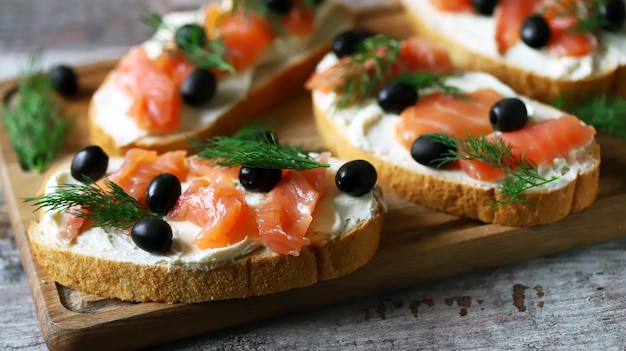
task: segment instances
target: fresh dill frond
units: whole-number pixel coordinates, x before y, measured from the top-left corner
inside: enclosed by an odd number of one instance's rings
[[[231,137],[219,136],[208,139],[204,142],[190,138],[192,145],[198,152],[199,157],[216,160],[216,164],[229,167],[242,165],[248,167],[272,169],[287,169],[302,170],[330,166],[327,164],[318,162],[310,155],[298,147],[281,145],[273,132],[249,127],[245,127]]]
[[[385,35],[377,35],[363,40],[359,45],[355,54],[351,56],[345,61],[340,61],[340,79],[342,79],[342,84],[337,85],[333,90],[339,94],[337,104],[337,108],[344,108],[361,99],[369,97],[374,95],[381,84],[384,78],[389,76],[393,64],[399,56],[401,45],[401,40]]]
[[[227,53],[227,49],[223,42],[219,40],[207,40],[205,41],[192,41],[182,47],[178,45],[164,45],[165,49],[171,56],[184,56],[186,60],[196,65],[201,68],[214,68],[234,74],[236,73],[235,68],[225,58]],[[165,41],[171,40],[175,35],[177,28],[168,27],[163,19],[162,15],[154,11],[146,10],[141,17],[142,22],[151,28],[156,32],[161,28],[168,32],[167,38],[156,38]]]
[[[160,218],[160,216],[152,212],[142,205],[140,201],[127,194],[121,187],[108,179],[104,179],[104,185],[95,184],[91,185],[81,183],[77,184],[64,183],[57,185],[55,191],[37,197],[27,198],[24,202],[30,202],[36,207],[35,211],[41,209],[48,211],[68,212],[78,217],[93,221],[93,226],[100,227],[112,227],[125,230],[141,219],[147,217]]]
[[[460,160],[478,161],[502,171],[507,175],[504,180],[499,186],[500,192],[492,205],[495,208],[513,203],[532,204],[527,201],[524,193],[528,190],[538,187],[556,180],[556,176],[545,178],[540,175],[536,164],[531,160],[525,159],[523,155],[519,156],[512,154],[512,146],[499,137],[492,139],[482,136],[475,137],[470,135],[466,138],[456,138],[443,134],[427,134],[426,137],[433,141],[450,146],[449,152],[432,162],[439,167],[449,162]]]
[[[626,140],[626,99],[613,95],[604,95],[600,96],[590,97],[572,102],[561,96],[553,105],[574,115],[587,124],[595,127],[598,131]]]
[[[65,141],[70,122],[60,115],[60,104],[54,100],[54,93],[49,76],[42,70],[40,60],[40,52],[36,52],[30,56],[27,68],[20,75],[18,79],[18,85],[14,101],[8,101],[3,106],[3,120],[12,146],[20,162],[24,168],[42,173],[53,160]]]
[[[409,84],[413,86],[418,90],[430,88],[439,88],[444,94],[461,99],[465,99],[468,97],[457,87],[446,84],[446,79],[450,75],[440,75],[428,72],[415,72],[417,73],[404,74],[392,80],[395,82],[401,82]]]

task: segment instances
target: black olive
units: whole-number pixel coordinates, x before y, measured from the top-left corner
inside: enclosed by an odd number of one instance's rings
[[[208,40],[205,32],[203,27],[193,23],[191,24],[186,24],[182,26],[177,29],[174,35],[174,39],[177,46],[183,49],[193,47],[202,47],[207,44]]]
[[[433,161],[440,158],[451,155],[451,153],[455,151],[455,148],[443,143],[441,143],[423,135],[415,140],[411,146],[410,152],[413,159],[420,164],[431,167],[435,167],[439,166],[439,163]]]
[[[335,178],[335,182],[339,190],[349,195],[357,197],[369,193],[376,183],[377,179],[377,172],[374,166],[366,160],[353,160],[342,165],[337,172]]]
[[[600,17],[605,19],[610,23],[602,28],[604,29],[609,30],[616,30],[620,28],[623,24],[626,17],[626,10],[624,2],[621,0],[609,0],[605,1],[600,1],[598,6],[598,10]]]
[[[78,78],[76,74],[72,68],[66,65],[56,65],[49,70],[49,76],[53,89],[62,95],[67,97],[73,95],[78,89]]]
[[[157,254],[166,252],[171,247],[172,241],[172,230],[170,225],[162,219],[154,218],[144,218],[135,223],[131,230],[131,238],[138,247],[148,252]]]
[[[379,105],[385,112],[390,113],[399,114],[406,108],[415,104],[418,99],[418,92],[415,86],[408,83],[400,82],[392,82],[383,87],[379,92],[377,96],[377,101]]]
[[[335,55],[340,58],[354,54],[356,52],[359,45],[363,40],[369,37],[373,36],[373,33],[365,30],[347,30],[336,35],[333,40],[332,46],[332,50]]]
[[[184,80],[180,89],[182,99],[186,103],[192,106],[200,106],[209,102],[215,96],[217,85],[217,81],[213,73],[207,69],[197,68],[187,76],[188,77]]]
[[[495,130],[503,132],[509,132],[518,130],[524,127],[528,119],[528,113],[524,102],[517,98],[504,98],[495,103],[491,108],[489,114],[491,124]]]
[[[479,13],[486,16],[490,16],[493,14],[495,7],[497,4],[498,0],[471,0],[471,2],[475,10]]]
[[[91,145],[79,150],[73,157],[70,168],[72,177],[79,181],[87,183],[91,181],[96,181],[104,175],[108,167],[109,157],[99,146]]]
[[[147,189],[145,197],[146,203],[149,209],[153,212],[160,215],[166,215],[175,204],[181,194],[181,185],[179,179],[175,176],[169,173],[162,173],[151,180]]]
[[[271,169],[261,168],[242,166],[239,173],[239,181],[246,190],[254,192],[266,192],[271,190],[282,178],[282,169]]]
[[[284,14],[288,13],[291,9],[293,4],[291,0],[264,0],[265,3],[268,9],[273,12],[279,14]]]
[[[526,18],[523,23],[520,31],[520,36],[523,42],[530,47],[535,48],[540,48],[546,45],[550,41],[551,31],[549,25],[543,16],[539,14],[534,14]]]

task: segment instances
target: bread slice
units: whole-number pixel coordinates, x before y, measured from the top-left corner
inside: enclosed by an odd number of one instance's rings
[[[396,141],[394,127],[399,115],[383,113],[373,98],[345,110],[337,110],[333,104],[337,96],[333,93],[324,93],[318,90],[313,90],[313,106],[317,129],[329,150],[339,157],[348,159],[359,158],[367,160],[377,168],[381,186],[387,191],[393,192],[404,198],[437,210],[490,223],[496,223],[509,226],[531,226],[553,222],[563,218],[569,214],[584,209],[592,204],[598,192],[599,180],[600,150],[595,140],[578,150],[572,151],[571,157],[555,166],[548,166],[544,171],[560,176],[557,181],[525,192],[527,201],[533,205],[517,203],[499,207],[492,206],[499,193],[499,184],[475,180],[467,176],[460,170],[445,170],[423,166],[414,161],[408,151]],[[483,73],[466,73],[460,76],[447,79],[450,85],[461,87],[465,85],[473,88],[488,87],[495,89],[504,96],[517,96],[512,90],[490,75]],[[557,110],[534,100],[523,98],[526,104],[538,116],[545,118],[557,118],[561,113]],[[463,87],[461,91],[471,91]]]
[[[575,99],[592,95],[615,93],[625,97],[626,85],[620,74],[626,62],[626,53],[622,49],[626,43],[626,35],[623,29],[615,33],[601,34],[600,47],[591,55],[580,59],[568,58],[560,60],[520,44],[517,51],[513,50],[503,56],[497,52],[494,38],[495,22],[492,17],[468,13],[447,13],[439,11],[432,6],[430,0],[401,0],[410,22],[417,33],[439,44],[447,49],[455,67],[469,71],[482,71],[490,73],[512,88],[520,94],[542,101],[552,102],[561,96]]]
[[[163,254],[152,254],[138,248],[127,234],[110,229],[90,229],[80,234],[71,245],[66,244],[60,238],[64,214],[41,211],[38,222],[30,223],[28,234],[33,253],[51,278],[60,284],[82,291],[118,299],[143,302],[152,301],[193,303],[213,300],[239,298],[275,293],[289,289],[308,286],[322,280],[336,278],[354,271],[369,261],[377,250],[383,223],[384,206],[380,189],[376,186],[364,196],[354,197],[339,192],[334,184],[334,176],[342,161],[331,158],[331,167],[326,173],[328,188],[318,203],[307,236],[331,235],[329,239],[303,247],[297,256],[277,254],[265,246],[246,239],[239,243],[220,249],[203,251],[193,247],[191,241],[196,232],[175,232],[172,248]],[[46,193],[52,191],[57,184],[71,182],[68,168],[64,166],[50,173],[45,184]]]
[[[89,107],[89,131],[92,144],[100,145],[109,155],[122,155],[128,150],[134,148],[144,148],[160,151],[177,150],[189,147],[188,137],[202,140],[215,135],[229,135],[258,116],[268,112],[298,90],[314,69],[316,64],[330,48],[334,36],[342,31],[352,27],[355,19],[352,13],[343,6],[330,3],[321,5],[318,30],[303,48],[295,46],[295,52],[284,52],[270,60],[251,69],[246,69],[233,76],[222,77],[218,83],[218,90],[214,99],[205,108],[194,108],[182,105],[182,126],[173,133],[165,135],[151,134],[141,130],[133,120],[125,115],[131,102],[130,97],[119,89],[115,82],[116,70],[112,71],[94,94]],[[278,48],[282,48],[286,43],[277,42]]]

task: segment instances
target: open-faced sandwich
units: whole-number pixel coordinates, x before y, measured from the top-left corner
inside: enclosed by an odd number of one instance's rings
[[[593,94],[615,93],[626,97],[626,30],[623,23],[626,15],[624,0],[502,0],[482,1],[460,0],[402,0],[410,20],[417,32],[448,49],[455,66],[472,71],[484,71],[492,74],[519,93],[543,101],[553,102],[561,95],[577,98]]]
[[[93,96],[89,111],[90,136],[93,144],[99,145],[111,155],[123,155],[127,150],[138,147],[161,151],[188,148],[187,137],[202,139],[216,135],[230,135],[254,116],[260,116],[298,90],[327,50],[334,36],[352,26],[353,18],[346,9],[330,2],[308,0],[264,1],[260,0],[240,1],[215,1],[197,11],[171,13],[164,16],[150,13],[146,20],[159,28],[151,39],[132,48],[120,61]]]
[[[110,157],[97,146],[89,146],[76,153],[72,160],[49,174],[42,195],[26,200],[41,209],[39,220],[29,225],[28,234],[34,255],[54,281],[81,291],[131,301],[198,302],[269,294],[348,274],[368,262],[377,250],[383,221],[384,204],[377,183],[377,172],[368,162],[360,160],[346,162],[330,157],[329,153],[304,153],[298,148],[279,145],[272,133],[261,133],[246,129],[230,137],[217,137],[196,146],[202,148],[197,156],[187,156],[185,151],[172,151],[160,154],[153,150],[131,149],[122,157]]]
[[[312,90],[313,106],[318,130],[327,147],[338,157],[348,159],[358,158],[368,160],[377,168],[381,186],[409,200],[455,215],[511,226],[528,226],[553,222],[591,205],[598,192],[600,152],[594,137],[595,129],[571,115],[544,104],[517,94],[509,87],[487,73],[471,72],[454,72],[446,51],[425,39],[409,38],[404,40],[378,35],[361,40],[352,53],[329,53],[320,63],[315,74],[307,81],[307,87]]]

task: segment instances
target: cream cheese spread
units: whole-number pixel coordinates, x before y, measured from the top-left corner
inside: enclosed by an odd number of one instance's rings
[[[319,29],[313,35],[288,38],[278,37],[261,56],[259,63],[254,67],[243,70],[234,75],[225,77],[219,81],[216,96],[205,106],[200,109],[182,105],[181,126],[177,132],[167,135],[152,135],[138,126],[134,120],[126,114],[132,104],[132,98],[117,86],[114,72],[93,95],[92,102],[97,108],[92,109],[94,121],[101,129],[114,139],[119,148],[140,140],[149,145],[163,139],[180,137],[201,127],[211,125],[233,106],[246,99],[248,92],[267,83],[279,72],[302,61],[307,55],[332,41],[333,36],[348,28],[350,23],[342,11],[338,11],[330,4],[323,3],[317,9],[315,26]],[[190,12],[176,12],[163,16],[165,27],[176,28],[187,23],[201,21],[201,10]],[[156,57],[162,50],[167,38],[171,37],[171,31],[160,29],[152,38],[141,44],[147,51],[149,56]]]
[[[471,13],[442,12],[436,9],[430,4],[430,0],[401,0],[415,14],[433,31],[453,40],[455,44],[482,55],[516,66],[545,77],[568,80],[578,80],[596,76],[615,69],[621,64],[626,64],[626,31],[623,27],[615,33],[601,32],[599,40],[600,44],[598,49],[583,57],[555,57],[549,53],[547,49],[533,49],[519,41],[503,55],[498,52],[495,40],[495,22],[493,16],[481,16]]]
[[[405,147],[396,141],[395,132],[395,125],[400,117],[394,114],[385,113],[378,105],[375,99],[369,99],[356,106],[349,107],[344,109],[336,109],[335,104],[337,97],[335,93],[324,93],[316,89],[313,93],[313,102],[320,110],[325,112],[328,117],[335,125],[349,140],[352,145],[387,161],[401,166],[409,171],[444,178],[452,181],[486,189],[498,187],[499,183],[481,181],[469,177],[461,170],[440,169],[427,167],[416,162]],[[445,79],[447,85],[454,86],[465,92],[470,92],[483,88],[491,88],[504,97],[511,97],[516,96],[522,100],[526,105],[529,115],[530,122],[560,117],[562,112],[547,105],[541,104],[528,98],[517,96],[513,90],[489,74],[478,72],[468,72]],[[593,157],[592,142],[586,146],[572,151],[568,158],[555,159],[551,165],[542,165],[538,170],[543,177],[559,176],[558,180],[549,183],[541,187],[534,188],[535,191],[541,191],[558,189],[564,187],[580,174],[595,167],[596,161]],[[317,70],[320,71],[333,65],[337,60],[335,55],[329,53],[318,65]],[[429,91],[420,91],[422,97]]]
[[[42,214],[39,225],[41,236],[37,239],[46,245],[63,250],[69,250],[75,253],[118,262],[128,262],[145,265],[162,265],[171,270],[178,268],[201,270],[209,270],[232,261],[261,247],[261,243],[247,238],[238,243],[221,248],[202,250],[193,245],[192,241],[201,229],[190,221],[168,221],[173,230],[173,241],[171,249],[163,254],[152,254],[137,247],[129,235],[119,230],[94,227],[83,232],[69,245],[62,242],[59,237],[59,233],[62,229],[66,214],[49,211]],[[372,191],[360,197],[353,197],[340,192],[334,184],[334,175],[344,162],[331,158],[331,166],[327,172],[327,181],[329,185],[324,195],[320,199],[313,215],[313,219],[308,232],[324,232],[334,237],[350,231],[362,223],[378,215],[377,210],[381,196],[376,188]],[[53,192],[56,186],[63,183],[78,183],[72,177],[68,168],[57,171],[49,179],[45,188],[46,193]],[[264,199],[263,193],[245,193],[246,202],[252,209],[261,205]],[[112,172],[122,164],[122,158],[115,158],[110,161],[108,172]],[[189,184],[183,184],[183,192]],[[243,190],[237,180],[237,186]]]

